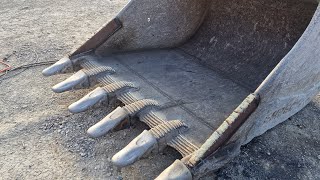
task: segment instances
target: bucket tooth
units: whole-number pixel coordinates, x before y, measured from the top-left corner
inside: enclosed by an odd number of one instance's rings
[[[120,167],[124,167],[129,165],[133,163],[143,156],[145,154],[150,151],[151,151],[155,148],[156,148],[157,143],[157,139],[153,135],[153,134],[146,130],[144,130],[141,134],[134,139],[124,148],[112,157],[112,161],[116,166]]]
[[[77,87],[75,86],[89,86],[89,78],[87,74],[84,71],[80,70],[64,81],[59,83],[56,85],[52,87],[52,90],[57,93],[59,93],[74,89]]]
[[[108,96],[108,95],[107,91],[103,88],[99,87],[97,88],[82,98],[76,102],[72,104],[68,107],[69,111],[73,113],[77,113],[85,111],[91,107],[99,102],[104,101],[102,100],[107,100]]]
[[[117,108],[96,124],[89,128],[87,132],[90,137],[96,138],[101,136],[107,133],[114,128],[124,120],[129,114],[125,109],[121,107],[117,107]]]
[[[154,106],[157,105],[157,102],[153,100],[147,99],[143,99],[130,104],[123,107],[118,107],[103,119],[99,122],[93,126],[89,128],[87,132],[89,136],[94,137],[99,137],[107,133],[121,123],[126,117],[135,115],[146,107],[150,106]]]
[[[192,175],[190,171],[187,167],[182,161],[178,160],[176,160],[176,161],[161,173],[155,180],[192,180]]]
[[[171,120],[173,121],[168,121],[156,126],[148,131],[147,130],[143,131],[140,135],[133,140],[123,149],[113,156],[112,161],[116,166],[121,167],[127,166],[133,163],[156,148],[159,150],[166,146],[166,141],[171,139],[178,135],[178,130],[181,128],[186,126],[182,121],[178,120]]]
[[[116,72],[110,67],[106,66],[100,66],[102,67],[97,67],[89,69],[84,69],[80,70],[64,81],[56,85],[52,88],[54,92],[59,93],[74,89],[78,89],[86,87],[92,86],[98,83],[99,81],[98,79],[108,75],[108,74]]]
[[[51,76],[59,73],[63,73],[71,71],[73,68],[72,61],[67,57],[65,57],[61,59],[49,67],[43,70],[42,73],[45,76]]]
[[[121,81],[119,82],[115,82],[110,84],[103,87],[99,87],[82,98],[78,101],[70,105],[68,109],[69,109],[69,111],[73,113],[77,113],[85,111],[91,107],[99,102],[107,99],[109,93],[113,93],[120,90],[124,88],[133,88],[135,87],[133,83]]]

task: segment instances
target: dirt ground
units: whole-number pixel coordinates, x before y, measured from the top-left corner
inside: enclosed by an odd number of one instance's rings
[[[132,128],[110,134],[98,139],[91,139],[86,134],[86,129],[109,113],[109,109],[103,107],[84,113],[73,115],[67,111],[68,105],[86,94],[90,90],[81,90],[59,94],[55,94],[50,90],[53,85],[65,79],[69,75],[62,75],[46,78],[40,74],[44,66],[26,69],[18,70],[0,78],[0,179],[152,179],[179,157],[178,153],[169,148],[162,153],[141,160],[130,167],[118,169],[111,164],[110,158],[143,130],[144,126],[139,124]],[[0,7],[0,57],[12,65],[17,66],[37,62],[57,60],[90,37],[92,33],[116,14],[127,1],[101,0],[62,0],[58,1],[46,0],[2,0]],[[320,179],[320,95],[318,95],[308,106],[287,121],[257,138],[243,148],[241,155],[215,174],[204,179]]]

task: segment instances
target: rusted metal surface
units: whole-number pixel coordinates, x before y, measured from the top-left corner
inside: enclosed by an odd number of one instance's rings
[[[115,18],[108,23],[93,36],[81,46],[70,55],[73,56],[78,54],[87,52],[95,49],[105,42],[109,37],[110,37],[122,27],[122,24],[119,19]]]
[[[213,153],[226,143],[228,142],[228,141],[232,136],[241,126],[255,110],[258,106],[259,102],[259,95],[255,94],[250,94],[233,112],[220,126],[208,139],[191,157],[188,162],[188,166],[193,167],[197,165],[203,159],[204,159]]]

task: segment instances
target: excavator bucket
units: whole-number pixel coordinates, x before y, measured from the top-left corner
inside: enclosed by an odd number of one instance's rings
[[[131,0],[116,16],[81,46],[51,66],[43,70],[43,75],[48,76],[61,73],[75,72],[71,77],[53,87],[53,92],[60,93],[75,89],[91,87],[100,84],[97,88],[69,106],[71,113],[78,113],[113,100],[121,101],[120,105],[104,118],[87,130],[89,136],[96,138],[120,128],[126,123],[133,124],[137,118],[151,128],[144,131],[125,147],[113,156],[112,161],[116,166],[124,167],[151,153],[161,152],[165,146],[169,146],[177,150],[182,156],[160,174],[156,179],[195,179],[220,168],[239,153],[240,147],[298,112],[320,91],[320,8],[316,1],[296,0],[199,0],[170,1],[166,0]]]

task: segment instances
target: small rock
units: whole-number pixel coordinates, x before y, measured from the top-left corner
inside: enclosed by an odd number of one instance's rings
[[[24,109],[28,107],[28,105],[22,105],[21,107]]]
[[[267,155],[271,156],[270,155],[272,154],[268,151],[267,150]]]
[[[29,6],[25,6],[20,9],[21,10],[25,10],[29,9]]]
[[[320,155],[319,155],[317,157],[320,161]]]

